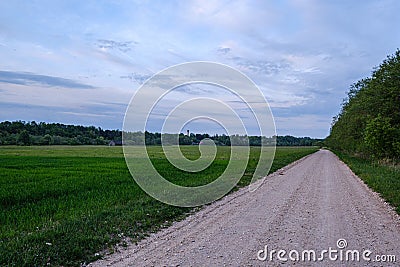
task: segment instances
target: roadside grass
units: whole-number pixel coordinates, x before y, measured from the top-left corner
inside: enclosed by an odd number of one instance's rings
[[[400,169],[393,166],[379,164],[373,161],[368,159],[364,159],[359,157],[350,155],[345,153],[334,151],[337,156],[351,168],[354,173],[358,176],[372,189],[376,192],[380,194],[385,200],[393,206],[398,214],[400,214]]]
[[[175,207],[164,204],[152,198],[142,191],[132,178],[125,163],[121,147],[75,146],[23,147],[5,146],[0,148],[0,266],[78,266],[95,260],[103,256],[97,252],[113,251],[116,244],[126,245],[128,241],[135,242],[151,233],[169,225],[174,221],[182,219],[195,209]],[[173,167],[163,156],[160,146],[149,147],[149,155],[158,170],[173,182],[189,185],[196,185],[206,183],[215,179],[224,171],[229,159],[229,151],[227,147],[218,147],[217,157],[208,169],[198,174],[187,174]],[[271,171],[272,172],[306,155],[318,150],[314,147],[278,147]],[[260,148],[252,147],[247,168],[236,189],[249,184],[258,160]],[[200,154],[196,146],[182,147],[183,155],[195,160]]]

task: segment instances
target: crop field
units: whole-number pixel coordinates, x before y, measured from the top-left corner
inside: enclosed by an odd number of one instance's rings
[[[89,146],[44,146],[32,147],[4,146],[0,149],[0,266],[7,266],[77,266],[90,262],[115,249],[115,245],[123,246],[130,242],[135,242],[143,238],[148,234],[183,218],[195,209],[175,207],[164,204],[148,196],[134,181],[129,172],[125,162],[121,147]],[[229,147],[218,147],[217,157],[207,169],[199,173],[186,173],[173,167],[164,156],[160,146],[148,147],[149,155],[157,170],[171,181],[184,185],[197,185],[214,179],[224,171],[229,159]],[[306,155],[316,151],[316,147],[278,147],[271,171],[272,172]],[[249,183],[257,163],[260,148],[252,147],[249,162],[244,175],[234,190]],[[182,147],[183,154],[192,160],[200,156],[196,146]]]

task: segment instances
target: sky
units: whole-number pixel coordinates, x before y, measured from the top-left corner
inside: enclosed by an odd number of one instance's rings
[[[400,36],[397,29],[400,24],[400,1],[392,0],[370,1],[315,1],[311,0],[271,1],[110,1],[93,0],[83,1],[36,1],[2,0],[0,7],[0,121],[10,120],[57,122],[68,124],[92,125],[108,129],[122,129],[125,112],[132,97],[144,82],[160,71],[173,65],[194,61],[208,61],[221,63],[239,70],[253,80],[268,102],[275,120],[277,134],[323,138],[328,135],[332,118],[339,112],[342,101],[351,84],[362,78],[370,76],[373,68],[379,65],[386,56],[394,53],[400,44]],[[207,89],[194,87],[190,90],[182,90],[181,94],[163,101],[173,107],[176,101],[200,95],[233,101],[230,96],[217,88]]]

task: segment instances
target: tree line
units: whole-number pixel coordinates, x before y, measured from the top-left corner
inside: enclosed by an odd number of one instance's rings
[[[0,144],[3,145],[106,145],[112,140],[119,142],[121,141],[121,131],[117,130],[104,130],[99,127],[75,125],[67,125],[59,123],[48,123],[42,122],[38,123],[34,121],[30,122],[20,121],[5,121],[0,123]]]
[[[111,145],[122,145],[122,131],[118,130],[105,130],[99,127],[75,125],[67,125],[59,123],[55,123],[15,121],[5,121],[0,123],[0,145]],[[219,134],[211,135],[206,133],[200,134],[196,134],[192,133],[188,135],[181,133],[178,136],[179,145],[196,145],[206,138],[212,139],[217,145],[226,146],[231,145],[232,137],[236,141],[235,144],[246,144],[244,136],[234,135],[236,136],[218,135]],[[307,146],[320,145],[322,140],[308,137],[295,137],[287,135],[285,136],[277,136],[268,138],[264,137],[264,142],[270,144],[276,143],[279,146]],[[153,133],[145,131],[145,141],[147,145],[161,145],[161,133]],[[260,146],[262,142],[261,136],[247,136],[249,145],[254,146]],[[143,134],[139,132],[137,133],[130,133],[126,135],[133,144],[141,142],[140,138]]]
[[[389,55],[378,67],[373,70],[371,77],[364,78],[351,85],[347,97],[343,102],[339,114],[333,118],[330,134],[325,141],[328,146],[334,149],[341,150],[350,153],[355,153],[361,156],[378,159],[385,159],[400,160],[400,50],[397,50],[393,55]]]

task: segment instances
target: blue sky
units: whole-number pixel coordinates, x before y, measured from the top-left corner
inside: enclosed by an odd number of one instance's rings
[[[189,61],[215,61],[238,69],[250,77],[263,92],[271,107],[279,135],[291,134],[297,136],[325,137],[329,132],[331,118],[339,111],[342,100],[351,83],[370,75],[373,68],[399,47],[400,37],[398,33],[400,1],[384,1],[179,1],[6,1],[0,1],[0,120],[15,120],[56,122],[99,126],[103,128],[121,129],[126,108],[132,95],[147,78],[169,66]]]

